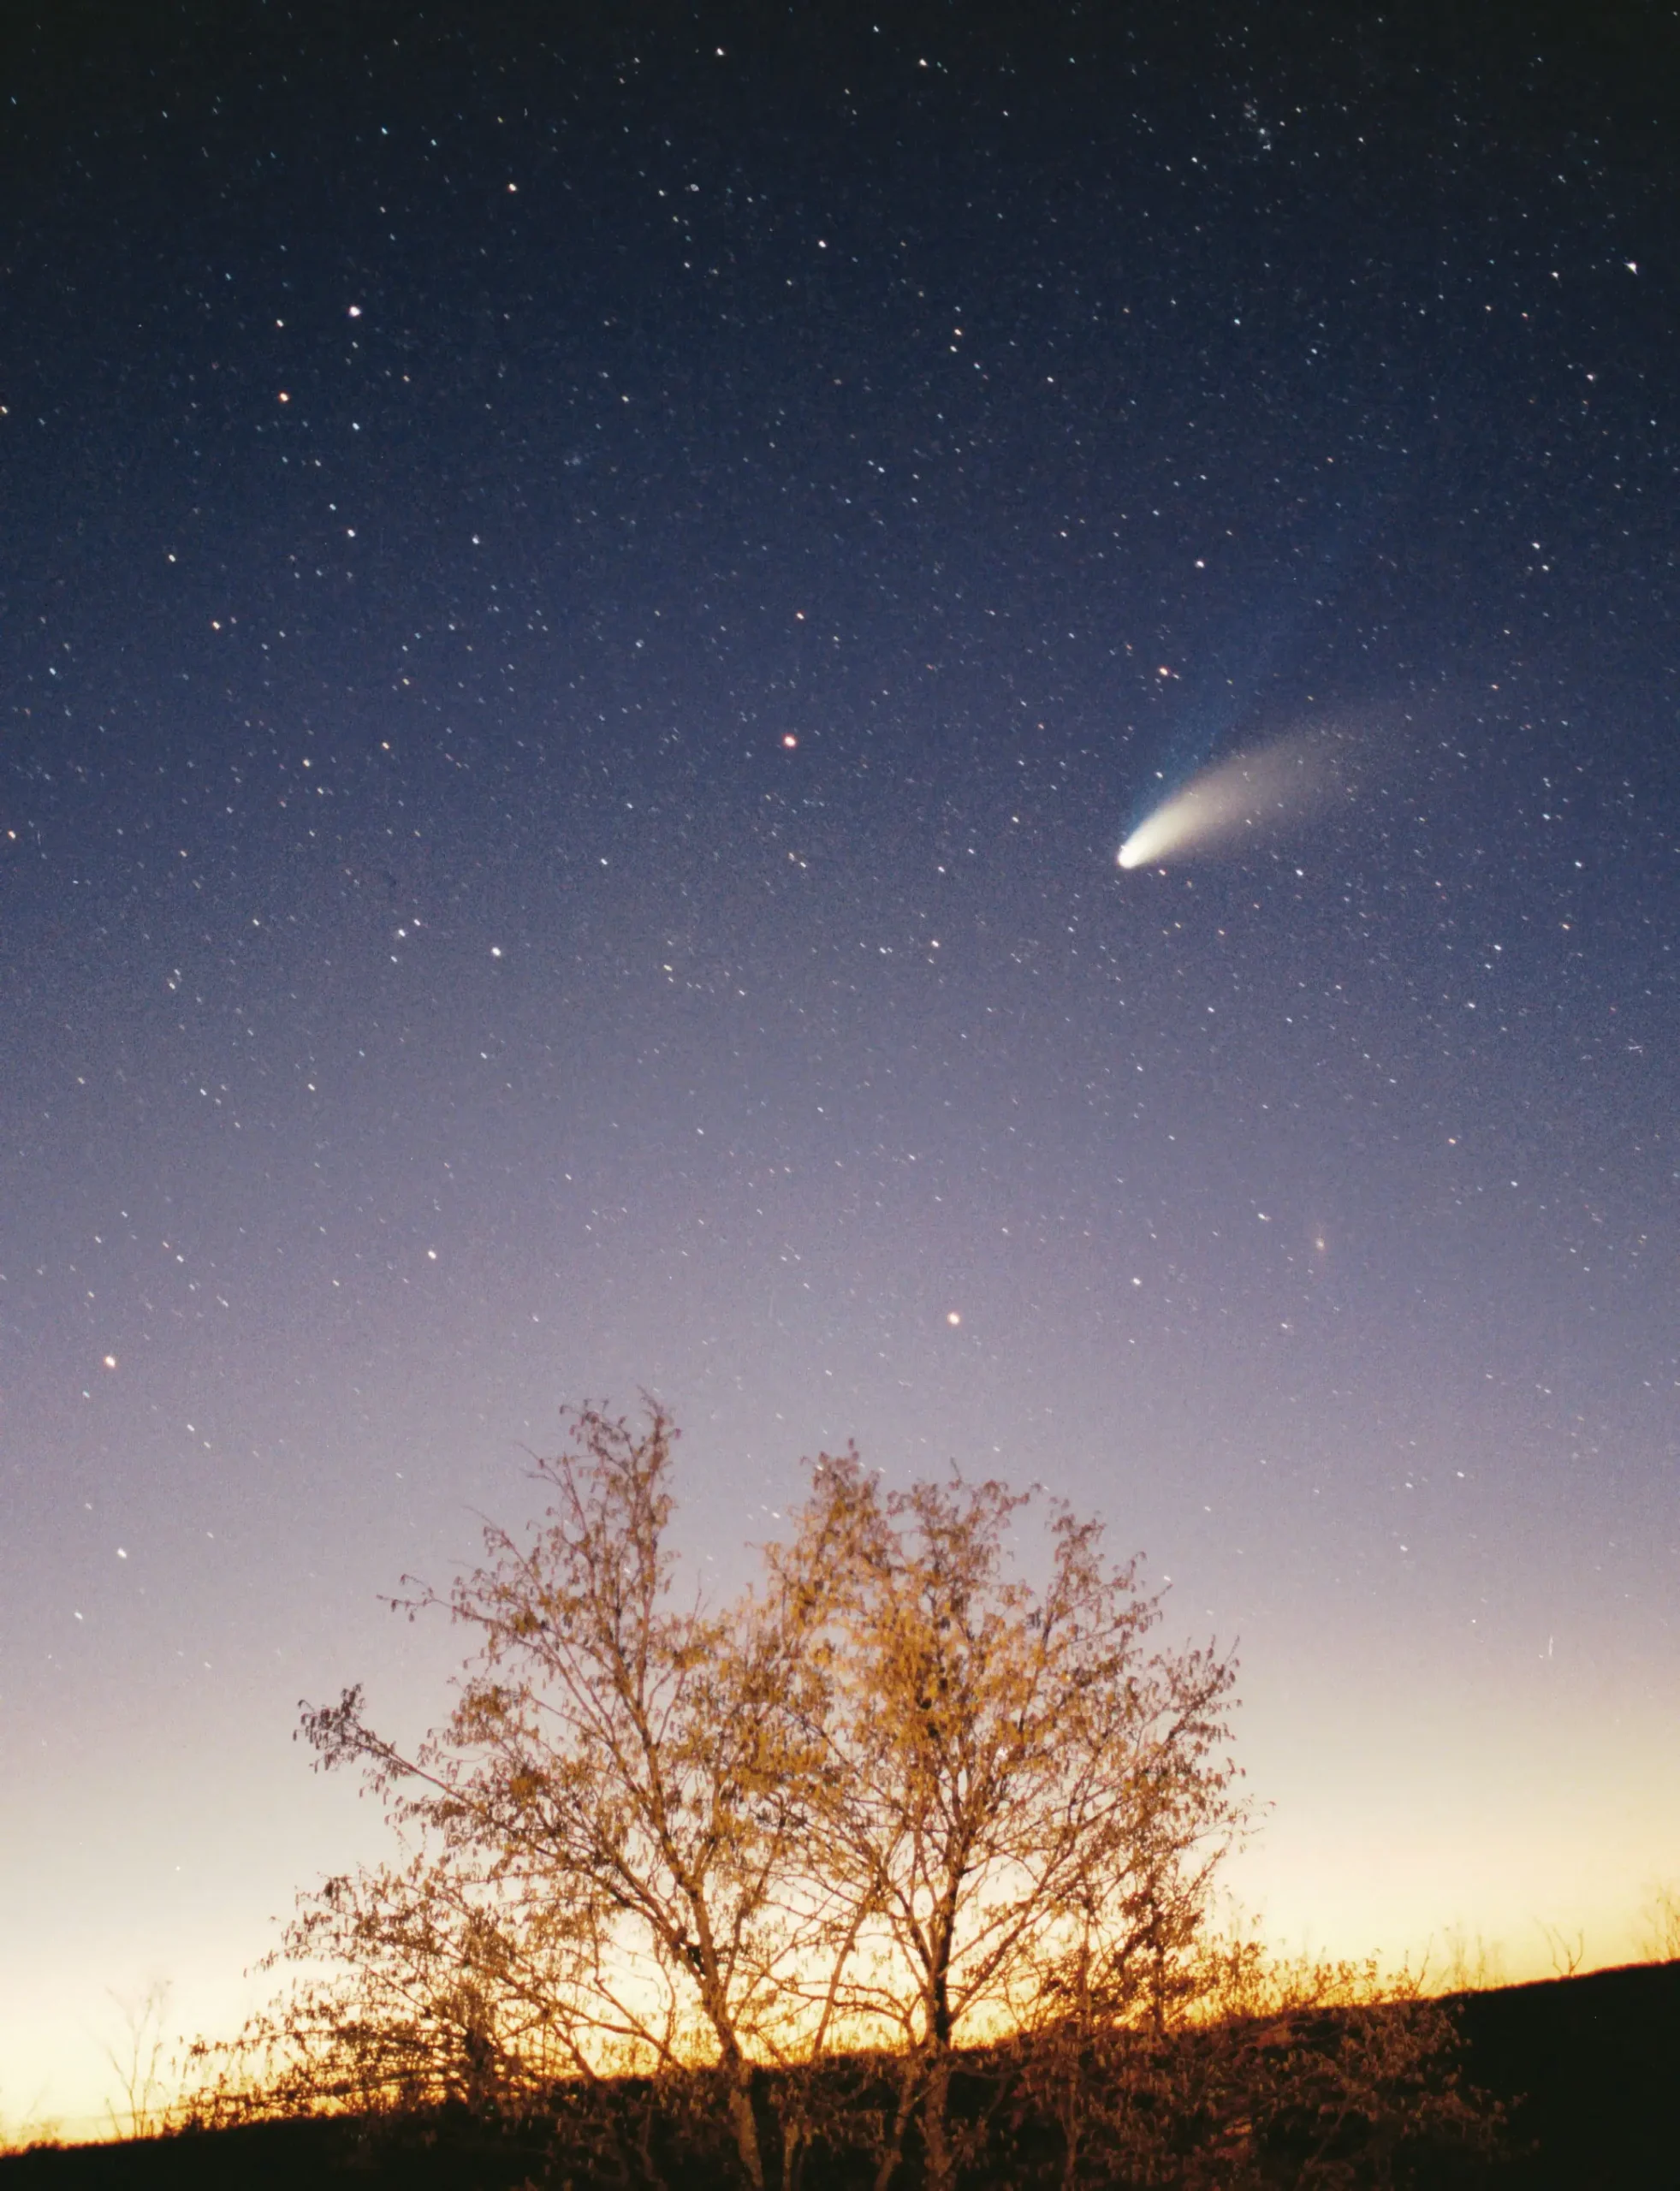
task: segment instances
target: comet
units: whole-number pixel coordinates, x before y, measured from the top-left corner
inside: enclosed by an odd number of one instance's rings
[[[1119,866],[1126,870],[1194,854],[1227,850],[1270,832],[1276,824],[1301,816],[1329,801],[1338,790],[1327,740],[1322,736],[1296,735],[1236,756],[1200,773],[1149,813],[1125,839],[1116,855]]]

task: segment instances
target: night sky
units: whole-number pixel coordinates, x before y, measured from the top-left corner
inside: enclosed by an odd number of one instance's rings
[[[178,2028],[226,2028],[296,1888],[379,1847],[377,1816],[290,1742],[298,1705],[365,1679],[375,1721],[405,1734],[440,1716],[461,1638],[392,1620],[379,1594],[474,1553],[481,1517],[530,1513],[523,1449],[553,1447],[564,1404],[657,1392],[683,1425],[684,1550],[728,1588],[798,1493],[801,1458],[852,1440],[895,1481],[946,1466],[1044,1482],[1171,1579],[1165,1635],[1239,1644],[1239,1755],[1267,1822],[1232,1883],[1280,1945],[1398,1956],[1483,1940],[1513,1978],[1549,1970],[1548,1924],[1603,1962],[1638,1954],[1641,1903],[1680,1869],[1680,1293],[1676,188],[1675,18],[1653,9],[1041,8],[479,9],[205,4],[14,10],[0,93],[0,2118],[95,2116],[126,2001],[168,1980]],[[1197,772],[1263,751],[1297,761],[1315,796],[1131,870],[1118,846]]]

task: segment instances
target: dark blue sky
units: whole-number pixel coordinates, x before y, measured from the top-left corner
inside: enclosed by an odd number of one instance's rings
[[[733,1576],[817,1447],[852,1438],[892,1475],[957,1462],[1048,1482],[1173,1578],[1169,1626],[1244,1640],[1244,1761],[1274,1815],[1244,1887],[1284,1936],[1398,1954],[1457,1922],[1545,1968],[1536,1916],[1632,1954],[1640,1896],[1675,1856],[1677,796],[1673,17],[1653,9],[1483,11],[1187,9],[615,9],[557,29],[551,9],[57,7],[10,34],[0,262],[0,1725],[8,1758],[0,2115],[93,2108],[107,1995],[172,1975],[184,2021],[221,2014],[292,1891],[369,1837],[288,1744],[296,1701],[363,1677],[390,1718],[434,1716],[450,1643],[389,1624],[377,1593],[472,1553],[478,1511],[524,1512],[519,1448],[551,1438],[561,1402],[656,1389],[686,1428],[688,1547]],[[1119,873],[1120,839],[1195,769],[1288,739],[1334,757],[1329,796],[1225,852]]]

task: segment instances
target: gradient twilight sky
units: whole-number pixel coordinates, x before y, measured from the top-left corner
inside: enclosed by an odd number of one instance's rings
[[[1651,1884],[1680,1874],[1677,673],[1674,19],[1658,9],[1429,10],[1223,5],[885,9],[321,7],[196,3],[19,11],[1,92],[0,971],[0,2117],[95,2113],[123,1998],[167,1978],[180,2028],[227,2022],[295,1888],[376,1847],[376,1820],[291,1743],[297,1706],[360,1678],[394,1729],[438,1716],[453,1639],[391,1621],[378,1594],[474,1553],[479,1513],[526,1514],[520,1447],[551,1441],[562,1402],[656,1390],[685,1427],[684,1545],[733,1582],[816,1449],[852,1439],[896,1480],[956,1461],[1065,1494],[1172,1581],[1166,1634],[1241,1640],[1240,1756],[1271,1820],[1232,1882],[1284,1944],[1392,1954],[1480,1931],[1516,1976],[1550,1968],[1541,1922],[1583,1934],[1588,1962],[1632,1956]],[[1310,758],[1320,796],[1200,856],[1119,870],[1122,839],[1197,771],[1278,741]]]

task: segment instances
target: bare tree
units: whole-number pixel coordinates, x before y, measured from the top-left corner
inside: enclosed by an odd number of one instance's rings
[[[901,2170],[912,2133],[931,2191],[949,2191],[963,2160],[951,2104],[959,2050],[1016,2028],[1052,2001],[1091,2022],[1144,2009],[1158,2025],[1168,2016],[1202,1920],[1209,1873],[1240,1821],[1225,1717],[1234,1669],[1214,1650],[1148,1651],[1160,1604],[1139,1591],[1136,1563],[1116,1568],[1102,1558],[1100,1524],[1054,1510],[1042,1587],[1030,1585],[1011,1562],[1011,1535],[1033,1495],[953,1477],[890,1493],[851,1455],[819,1461],[795,1538],[770,1553],[780,1598],[797,1607],[817,1678],[806,1693],[822,1714],[808,1728],[823,1764],[808,1795],[811,1863],[856,1916],[857,1943],[841,1976],[847,2031],[876,2038],[894,2063],[898,2100],[880,2138],[878,2191]]]
[[[807,2013],[812,1969],[839,1933],[831,1897],[804,1865],[804,1805],[811,1775],[802,1640],[787,1602],[745,1600],[721,1613],[676,1596],[668,1543],[673,1426],[656,1406],[640,1430],[592,1408],[575,1415],[572,1450],[534,1465],[548,1511],[528,1541],[489,1527],[485,1562],[442,1593],[424,1585],[397,1604],[412,1616],[440,1607],[474,1633],[475,1647],[447,1724],[409,1755],[367,1725],[359,1689],[305,1716],[302,1730],[325,1768],[362,1768],[413,1850],[407,1866],[333,1881],[306,1903],[285,1953],[333,1972],[324,1989],[304,1990],[262,2038],[294,2091],[330,2066],[339,2095],[501,2099],[567,2077],[596,2080],[614,2072],[715,2074],[744,2177],[757,2191],[767,2172],[754,2097],[754,2063],[809,2063],[825,2042],[824,2020]]]
[[[1559,1978],[1570,1978],[1576,1974],[1584,1958],[1584,1933],[1578,1929],[1572,1938],[1561,1928],[1539,1920],[1535,1920],[1546,1943],[1554,1975]]]
[[[1478,1931],[1472,1942],[1463,1922],[1457,1922],[1446,1928],[1445,1937],[1446,1953],[1443,1990],[1451,1994],[1502,1987],[1507,1981],[1502,1944],[1496,1940],[1490,1943]]]
[[[1643,1911],[1644,1924],[1643,1944],[1647,1954],[1654,1961],[1671,1961],[1680,1959],[1680,1891],[1670,1884],[1653,1885]]]
[[[103,2049],[119,2081],[124,2104],[121,2110],[108,2103],[107,2111],[114,2135],[138,2139],[154,2135],[162,2129],[168,2117],[165,2086],[167,2040],[166,2020],[171,1988],[167,1980],[154,1979],[141,1996],[126,1998],[113,1992],[110,1996],[122,2013],[125,2028],[122,2040]]]
[[[0,2112],[0,2158],[64,2143],[63,2123],[57,2118],[40,2114],[39,2093],[35,2101],[21,2116],[15,2118]]]

